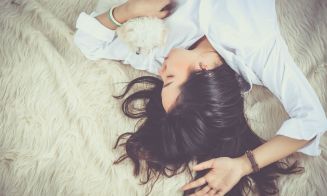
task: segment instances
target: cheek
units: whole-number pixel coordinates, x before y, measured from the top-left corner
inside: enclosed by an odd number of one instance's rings
[[[183,72],[183,73],[189,70],[193,63],[192,60],[192,56],[190,55],[185,54],[181,54],[177,56],[173,59],[172,65],[171,63],[172,67],[170,68],[176,72],[181,73],[179,72]]]
[[[172,49],[168,56],[167,63],[168,64],[167,69],[168,74],[171,74],[176,76],[182,81],[186,79],[191,71],[196,67],[195,64],[195,60],[196,62],[197,55],[194,51],[181,48],[174,48],[176,49]]]
[[[173,106],[174,108],[174,106],[176,102],[176,100],[180,92],[173,88],[169,89],[167,89],[163,90],[161,94],[162,100],[162,104],[166,112],[168,112]]]

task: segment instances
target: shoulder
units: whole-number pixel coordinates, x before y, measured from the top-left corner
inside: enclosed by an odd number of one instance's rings
[[[214,36],[218,36],[218,41],[232,48],[237,48],[252,49],[262,42],[275,36],[278,31],[278,27],[277,16],[275,7],[275,0],[203,0],[203,2],[210,11],[207,19],[211,18],[211,22],[208,26],[208,33]]]
[[[276,9],[275,0],[206,0],[208,1],[204,0],[201,2],[209,4],[209,6],[213,8],[213,10],[217,11],[216,14],[220,13],[225,14],[227,18],[228,17],[237,18],[241,16],[243,18],[239,18],[239,20],[249,20],[249,19],[253,20],[253,23],[270,22],[275,22],[274,18],[276,15]]]

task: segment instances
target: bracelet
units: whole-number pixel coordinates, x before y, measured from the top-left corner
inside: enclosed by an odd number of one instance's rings
[[[114,6],[110,8],[108,15],[109,20],[116,26],[118,27],[122,26],[122,23],[119,22],[114,18],[113,13],[114,9],[118,6]]]
[[[252,168],[254,172],[258,172],[259,170],[258,164],[256,163],[255,159],[251,150],[247,150],[246,153],[247,156],[251,163]]]

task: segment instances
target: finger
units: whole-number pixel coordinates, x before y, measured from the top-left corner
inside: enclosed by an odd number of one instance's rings
[[[194,196],[201,196],[208,193],[211,189],[211,187],[210,186],[206,186],[200,190],[196,192],[195,192]]]
[[[160,10],[164,10],[171,2],[171,0],[162,0],[160,4],[157,5],[160,6]]]
[[[218,191],[213,195],[215,196],[224,196],[222,195],[221,195],[219,191]]]
[[[198,179],[183,186],[182,188],[184,191],[192,188],[200,186],[206,183],[206,179],[203,177],[202,177]]]
[[[210,196],[214,196],[216,194],[217,190],[215,189],[211,189],[208,194]]]
[[[210,168],[213,168],[214,163],[215,159],[211,159],[211,160],[203,162],[194,166],[192,169],[196,171]]]
[[[223,189],[221,189],[215,194],[218,196],[224,196],[225,195],[227,191]]]
[[[168,10],[164,10],[160,12],[157,14],[158,19],[159,18],[162,19],[166,17],[170,14],[170,11]]]

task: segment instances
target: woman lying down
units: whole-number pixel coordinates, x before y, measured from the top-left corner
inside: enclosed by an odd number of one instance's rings
[[[327,120],[319,99],[303,74],[294,62],[282,37],[278,26],[274,0],[178,0],[176,10],[172,13],[164,8],[172,4],[171,0],[130,0],[100,15],[81,13],[76,22],[77,29],[74,39],[76,44],[88,59],[106,59],[121,60],[125,63],[142,70],[159,75],[161,77],[143,76],[131,81],[122,95],[115,97],[124,100],[122,110],[128,117],[144,120],[136,131],[120,135],[115,146],[123,146],[127,152],[114,162],[119,163],[128,157],[134,162],[134,175],[139,175],[141,159],[146,162],[147,179],[142,183],[147,184],[153,177],[163,175],[170,177],[187,170],[191,173],[188,163],[195,160],[198,164],[191,169],[197,173],[192,181],[182,187],[185,195],[243,195],[249,188],[261,195],[276,194],[278,190],[276,179],[279,174],[290,174],[302,171],[296,162],[291,165],[280,160],[295,152],[301,152],[308,155],[317,156],[321,153],[319,146],[320,138],[327,129]],[[284,122],[274,137],[266,141],[257,136],[250,128],[245,120],[242,94],[251,90],[253,84],[266,86],[282,103],[290,118]],[[165,24],[169,27],[167,42],[163,48],[158,48],[148,55],[138,55],[131,51],[115,34],[115,29],[128,20],[139,16],[152,16],[164,19]],[[127,93],[138,83],[151,84],[150,88],[138,90],[126,97]],[[132,107],[136,100],[144,100],[144,106],[135,111]],[[127,140],[123,143],[119,143],[123,139]]]

